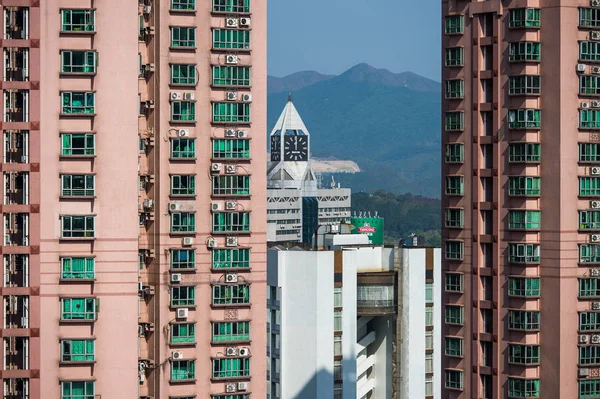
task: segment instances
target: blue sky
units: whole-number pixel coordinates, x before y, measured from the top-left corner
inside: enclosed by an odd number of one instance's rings
[[[328,74],[338,74],[359,63],[365,62],[375,67],[388,69],[394,72],[411,71],[439,82],[441,72],[440,59],[441,1],[436,0],[268,0],[268,52],[269,74],[281,77],[301,70],[313,70]]]

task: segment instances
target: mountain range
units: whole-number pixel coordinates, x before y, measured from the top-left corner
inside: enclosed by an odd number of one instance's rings
[[[354,192],[363,191],[372,192],[381,188],[396,193],[409,193],[431,197],[440,197],[440,128],[441,84],[411,72],[393,73],[385,69],[378,69],[366,64],[358,64],[338,76],[320,74],[314,71],[303,71],[281,78],[268,76],[268,116],[269,134],[290,95],[311,134],[311,155],[318,158],[352,160],[359,165],[361,172],[353,174],[336,174],[336,180],[344,186],[352,188]]]

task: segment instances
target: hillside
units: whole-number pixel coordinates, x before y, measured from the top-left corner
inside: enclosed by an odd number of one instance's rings
[[[395,74],[385,69],[377,69],[365,64],[359,64],[338,76],[320,79],[313,74],[311,79],[317,82],[303,86],[298,84],[300,73],[279,79],[291,79],[299,89],[293,91],[293,101],[310,131],[312,155],[316,157],[355,161],[361,169],[362,173],[337,175],[336,180],[356,191],[373,191],[382,188],[395,193],[410,193],[433,197],[440,196],[440,84],[412,73]],[[270,91],[268,98],[268,117],[269,129],[274,125],[288,97],[288,89],[277,92]],[[291,87],[279,80],[278,87]]]

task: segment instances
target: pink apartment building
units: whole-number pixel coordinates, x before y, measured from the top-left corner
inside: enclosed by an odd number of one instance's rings
[[[4,226],[1,253],[3,261],[3,324],[0,329],[4,352],[1,374],[4,399],[194,398],[239,399],[265,396],[266,232],[266,44],[266,5],[264,1],[236,0],[177,0],[134,3],[110,0],[1,0],[0,47],[5,57],[1,88],[3,100],[3,154],[0,165],[4,187],[0,210]]]

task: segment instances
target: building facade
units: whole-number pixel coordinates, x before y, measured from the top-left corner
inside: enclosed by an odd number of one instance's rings
[[[443,18],[443,176],[444,325],[444,398],[453,398],[600,397],[599,340],[599,304],[590,301],[597,296],[598,272],[594,267],[600,262],[596,219],[599,214],[598,163],[600,102],[598,98],[600,48],[596,41],[600,36],[600,2],[593,0],[547,1],[466,1],[442,0]]]

